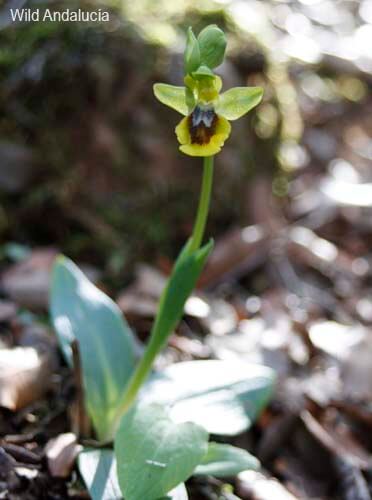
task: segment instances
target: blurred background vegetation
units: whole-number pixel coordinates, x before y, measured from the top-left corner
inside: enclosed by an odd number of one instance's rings
[[[232,136],[217,161],[214,199],[209,231],[218,236],[231,226],[257,222],[251,202],[261,180],[266,179],[274,196],[284,209],[293,180],[306,168],[321,169],[335,153],[334,138],[324,128],[338,125],[339,118],[359,103],[366,103],[372,61],[365,46],[372,38],[372,3],[368,1],[294,0],[276,1],[212,0],[58,1],[9,0],[3,5],[0,15],[0,222],[1,255],[3,260],[36,246],[53,245],[75,259],[82,259],[104,268],[114,282],[136,261],[143,259],[153,262],[163,256],[173,259],[190,229],[196,205],[200,179],[200,161],[179,154],[174,131],[178,116],[155,101],[151,85],[157,81],[182,84],[182,55],[187,27],[191,24],[196,32],[213,21],[226,30],[228,38],[228,59],[219,69],[226,88],[237,85],[262,85],[265,89],[264,102],[249,117],[234,124]],[[13,23],[8,14],[11,7],[106,9],[110,10],[110,23]]]

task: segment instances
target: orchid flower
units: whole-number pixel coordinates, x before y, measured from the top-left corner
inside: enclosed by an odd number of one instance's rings
[[[175,130],[182,152],[191,156],[209,157],[219,153],[231,131],[231,126],[229,122],[240,118],[257,105],[262,100],[263,90],[259,87],[235,87],[220,94],[222,87],[222,79],[213,73],[212,68],[221,63],[224,57],[226,43],[224,34],[217,26],[211,25],[204,29],[196,39],[190,27],[188,34],[188,41],[185,54],[185,66],[186,74],[184,80],[185,86],[177,86],[161,83],[154,84],[154,93],[159,101],[182,114],[184,118],[180,121]]]

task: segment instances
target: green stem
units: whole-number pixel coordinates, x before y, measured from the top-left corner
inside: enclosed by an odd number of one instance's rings
[[[139,390],[144,382],[147,378],[151,370],[154,361],[159,351],[159,344],[156,340],[157,335],[155,331],[153,331],[148,344],[142,357],[130,379],[121,404],[118,410],[118,421],[120,420],[121,416],[125,414],[131,406],[135,400]]]
[[[208,215],[211,195],[213,178],[213,162],[214,156],[204,157],[203,168],[203,177],[201,191],[197,213],[192,236],[192,241],[190,251],[196,251],[201,245]]]
[[[153,363],[158,353],[163,346],[163,343],[159,343],[158,336],[158,332],[156,328],[157,322],[156,319],[152,330],[149,342],[142,357],[130,379],[121,403],[118,407],[116,424],[118,424],[121,417],[131,406],[135,400],[139,390],[151,371]],[[213,174],[213,157],[205,157],[203,165],[203,177],[200,198],[189,251],[191,252],[195,251],[200,247],[203,237],[209,209],[212,188]]]

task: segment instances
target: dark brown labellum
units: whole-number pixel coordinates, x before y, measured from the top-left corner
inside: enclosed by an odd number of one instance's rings
[[[192,144],[197,144],[201,145],[209,143],[212,136],[214,135],[218,118],[213,108],[204,108],[197,106],[195,108],[188,118],[188,125]]]

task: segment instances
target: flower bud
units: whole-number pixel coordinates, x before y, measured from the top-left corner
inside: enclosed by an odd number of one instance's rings
[[[216,25],[209,25],[200,32],[197,40],[199,44],[201,64],[207,66],[212,69],[218,66],[223,62],[226,46],[226,38],[224,32]]]
[[[185,52],[184,56],[185,74],[189,74],[196,70],[200,65],[200,53],[199,44],[193,32],[191,27],[189,27],[187,35],[187,39]]]

